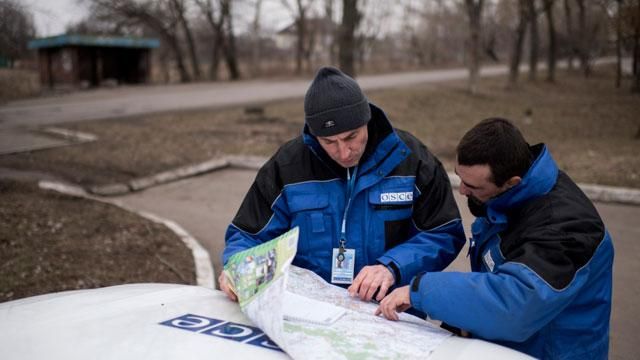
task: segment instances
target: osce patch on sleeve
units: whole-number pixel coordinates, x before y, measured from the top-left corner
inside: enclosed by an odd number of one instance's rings
[[[383,203],[404,202],[408,202],[413,201],[413,192],[388,192],[386,193],[381,193],[380,196],[380,202]]]

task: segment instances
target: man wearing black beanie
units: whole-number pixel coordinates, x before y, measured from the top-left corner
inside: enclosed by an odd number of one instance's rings
[[[297,252],[293,264],[313,271],[329,282],[347,287],[352,295],[368,301],[373,298],[380,301],[392,287],[405,285],[420,271],[441,271],[454,260],[465,242],[463,228],[447,175],[440,162],[417,138],[406,132],[393,128],[383,111],[368,101],[356,81],[335,68],[325,67],[318,71],[306,94],[304,102],[305,124],[302,135],[284,144],[260,170],[235,217],[227,229],[223,263],[233,254],[268,241],[298,225],[300,232]],[[237,300],[222,274],[219,279],[221,289],[233,300]]]

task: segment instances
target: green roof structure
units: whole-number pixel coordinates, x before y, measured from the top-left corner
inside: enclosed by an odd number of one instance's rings
[[[146,49],[158,48],[161,42],[157,39],[149,38],[127,37],[100,36],[80,35],[69,35],[65,34],[61,35],[36,39],[29,41],[28,46],[29,49],[36,49],[69,46],[84,46],[107,47],[133,48]]]

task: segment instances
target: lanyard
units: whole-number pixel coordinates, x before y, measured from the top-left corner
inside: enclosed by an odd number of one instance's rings
[[[345,250],[346,238],[346,221],[355,185],[357,170],[358,168],[356,164],[353,171],[352,175],[347,167],[347,190],[346,195],[347,199],[342,221],[340,241],[340,246],[339,250],[340,254],[343,254]]]

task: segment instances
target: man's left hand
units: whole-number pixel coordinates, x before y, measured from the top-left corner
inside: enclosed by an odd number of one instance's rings
[[[396,289],[382,300],[379,306],[376,310],[375,315],[383,314],[385,318],[395,321],[399,320],[398,313],[405,311],[411,307],[409,285]]]
[[[365,266],[358,274],[349,288],[348,291],[351,296],[357,296],[362,300],[367,302],[371,300],[376,291],[379,291],[376,300],[378,301],[382,300],[391,286],[392,286],[395,280],[393,275],[387,267],[383,265],[372,265],[370,266]]]

